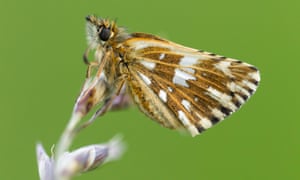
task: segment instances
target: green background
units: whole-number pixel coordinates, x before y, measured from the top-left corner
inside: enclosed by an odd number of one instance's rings
[[[202,135],[193,138],[162,128],[147,118],[135,107],[121,111],[108,113],[79,135],[74,143],[73,148],[88,144],[105,142],[116,134],[121,133],[129,148],[120,161],[108,164],[90,173],[85,174],[74,179],[204,179],[208,180],[227,179],[300,179],[299,172],[300,165],[299,70],[300,63],[299,54],[300,17],[299,13],[300,1],[284,0],[286,1],[261,0],[243,1],[239,0],[199,1],[194,0],[174,1],[151,0],[147,1],[117,1],[113,0],[73,1],[54,0],[50,1],[33,1],[1,0],[0,13],[0,80],[1,84],[0,93],[0,143],[0,179],[38,179],[35,152],[35,143],[41,141],[47,150],[57,141],[70,116],[74,102],[84,80],[86,66],[82,62],[82,55],[87,46],[85,35],[85,15],[96,14],[103,17],[117,18],[119,25],[128,27],[129,32],[141,31],[159,35],[184,45],[243,60],[258,67],[261,72],[262,80],[257,92],[244,107],[221,124],[211,129]]]

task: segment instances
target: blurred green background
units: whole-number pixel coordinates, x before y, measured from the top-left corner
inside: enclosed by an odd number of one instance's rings
[[[243,108],[219,125],[200,136],[193,138],[162,128],[147,118],[135,107],[121,111],[108,113],[79,135],[74,143],[73,148],[88,144],[105,142],[118,133],[123,134],[128,146],[128,150],[120,161],[114,162],[92,172],[83,175],[74,179],[204,179],[208,180],[229,179],[300,179],[300,156],[299,79],[300,61],[299,57],[300,17],[299,13],[300,1],[287,0],[283,1],[262,0],[242,1],[238,0],[216,1],[198,1],[194,0],[174,1],[153,0],[149,1],[102,1],[98,0],[88,1],[36,1],[1,0],[0,13],[0,80],[1,84],[0,95],[0,113],[1,117],[0,136],[1,148],[0,179],[38,179],[35,151],[36,142],[41,141],[47,150],[57,141],[69,118],[76,98],[84,80],[86,66],[82,63],[82,55],[87,46],[85,36],[85,15],[96,14],[103,17],[117,18],[119,25],[128,27],[129,32],[141,31],[159,35],[184,45],[243,60],[258,67],[261,71],[262,81],[258,91]]]

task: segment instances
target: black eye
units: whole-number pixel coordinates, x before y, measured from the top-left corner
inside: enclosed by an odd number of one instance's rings
[[[99,38],[103,41],[107,41],[109,38],[111,34],[111,30],[108,28],[104,27],[100,30],[102,31],[99,33]]]

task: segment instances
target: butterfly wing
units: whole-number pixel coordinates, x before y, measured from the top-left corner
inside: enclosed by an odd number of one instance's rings
[[[128,64],[129,78],[127,83],[134,100],[141,110],[151,118],[166,127],[173,129],[186,129],[194,136],[209,128],[240,108],[245,102],[255,91],[260,80],[259,71],[253,66],[237,60],[185,47],[149,34],[139,33],[135,33],[122,44],[129,49],[126,53],[125,61]]]

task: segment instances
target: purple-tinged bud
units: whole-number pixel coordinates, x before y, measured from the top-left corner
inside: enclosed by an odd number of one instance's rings
[[[62,177],[62,179],[68,179],[78,174],[88,171],[92,170],[109,161],[115,160],[119,158],[122,154],[124,150],[124,146],[119,139],[112,139],[109,143],[105,144],[98,144],[86,146],[69,153],[67,152],[57,161],[56,174],[57,177]]]

